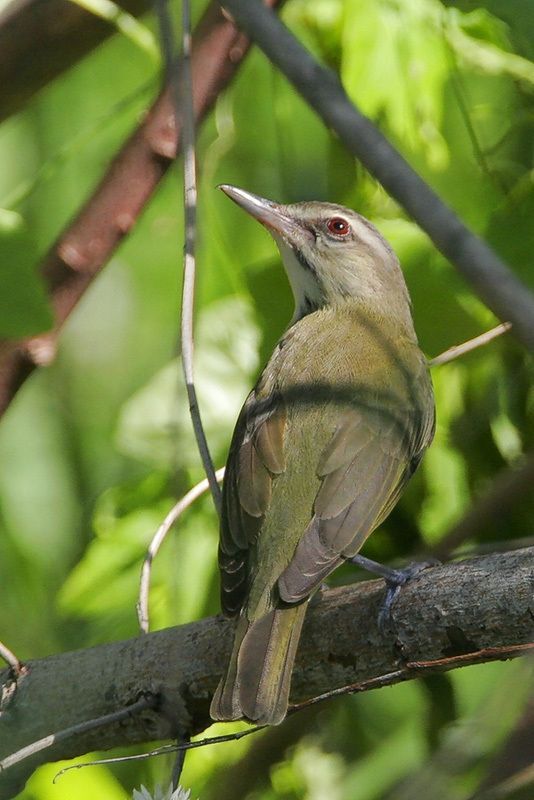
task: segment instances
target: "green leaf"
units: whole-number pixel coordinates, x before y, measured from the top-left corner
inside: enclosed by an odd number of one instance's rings
[[[18,213],[0,208],[0,337],[17,338],[39,333],[50,328],[52,324],[52,316],[47,300],[42,280],[36,273],[35,266],[37,259],[34,243],[22,217]]]
[[[448,14],[446,31],[447,39],[457,54],[467,63],[490,75],[506,75],[534,86],[534,64],[528,59],[509,51],[502,46],[505,42],[509,46],[503,31],[504,26],[484,9],[478,9],[470,14],[462,15],[455,9],[450,9]],[[478,38],[481,34],[485,38]]]
[[[239,410],[252,384],[257,365],[258,332],[249,303],[241,298],[228,298],[212,304],[199,315],[195,347],[196,357],[195,362],[196,384],[204,427],[212,450],[216,454],[222,454],[225,450]],[[117,442],[122,452],[153,465],[186,468],[199,465],[199,458],[188,410],[188,403],[180,364],[174,359],[126,403],[118,423]]]
[[[450,68],[440,26],[443,7],[435,0],[379,0],[371,4],[357,0],[349,0],[345,4],[345,13],[342,44],[341,76],[349,94],[366,114],[374,118],[385,117],[388,125],[398,139],[411,149],[421,148],[434,169],[443,169],[448,165],[449,150],[440,130],[443,112],[443,92]]]

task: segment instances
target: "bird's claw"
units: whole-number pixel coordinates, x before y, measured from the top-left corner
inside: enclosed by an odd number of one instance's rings
[[[384,631],[391,621],[391,613],[392,607],[402,587],[416,577],[421,572],[426,569],[440,564],[439,560],[433,558],[420,562],[414,562],[401,569],[394,569],[373,561],[363,556],[358,555],[350,559],[351,562],[372,573],[384,578],[386,586],[386,594],[378,616],[378,623],[380,630]]]

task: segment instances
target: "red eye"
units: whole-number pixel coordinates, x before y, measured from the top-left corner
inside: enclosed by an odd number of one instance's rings
[[[344,218],[340,217],[331,217],[327,222],[327,227],[330,232],[334,234],[343,236],[347,235],[350,231],[350,226],[348,222]]]

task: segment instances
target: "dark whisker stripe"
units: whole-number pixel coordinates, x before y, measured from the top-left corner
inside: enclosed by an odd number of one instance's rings
[[[305,295],[299,305],[299,319],[319,309],[321,306],[314,300]]]
[[[309,271],[314,275],[317,275],[317,272],[315,268],[306,258],[303,254],[301,250],[297,248],[292,248],[296,258],[303,268]]]

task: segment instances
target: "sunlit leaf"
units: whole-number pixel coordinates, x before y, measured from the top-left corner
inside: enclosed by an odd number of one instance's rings
[[[257,363],[258,331],[249,305],[243,299],[233,298],[213,304],[200,314],[196,334],[196,376],[200,407],[208,439],[214,451],[219,452],[224,449],[238,412],[249,390]],[[199,458],[189,416],[187,399],[180,364],[175,360],[162,370],[126,404],[118,426],[117,441],[124,452],[154,464],[187,467],[198,464]]]
[[[127,12],[116,3],[111,0],[69,0],[72,2],[107,21],[126,37],[149,54],[158,63],[160,56],[159,47],[152,32],[132,15]]]

